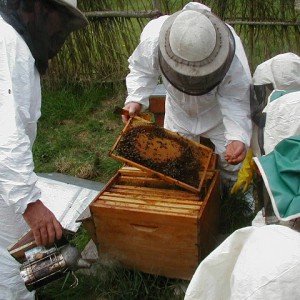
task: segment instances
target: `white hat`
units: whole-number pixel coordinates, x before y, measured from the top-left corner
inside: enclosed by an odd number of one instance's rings
[[[71,25],[72,29],[73,30],[78,29],[87,25],[88,24],[88,20],[87,19],[82,12],[78,9],[77,8],[77,0],[51,0],[51,2],[53,2],[66,8],[72,17]]]
[[[230,30],[225,23],[215,16],[210,11],[204,10],[182,10],[170,16],[164,23],[160,31],[159,46],[159,61],[161,69],[164,75],[170,82],[174,86],[185,93],[192,95],[201,95],[206,93],[211,90],[220,83],[226,74],[231,64],[235,51],[235,47],[234,38]]]

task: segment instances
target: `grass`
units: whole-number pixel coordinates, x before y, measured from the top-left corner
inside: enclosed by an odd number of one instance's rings
[[[250,203],[246,193],[241,190],[233,194],[230,194],[230,190],[228,186],[224,186],[222,190],[222,194],[220,208],[220,232],[224,234],[229,234],[240,228],[251,225],[251,222],[257,212],[255,209],[254,213],[251,207],[251,203]]]
[[[182,281],[174,280],[159,276],[146,274],[133,270],[126,269],[114,264],[99,264],[93,266],[93,275],[87,274],[81,271],[75,274],[79,281],[79,285],[73,288],[71,286],[74,282],[74,278],[71,274],[65,279],[61,279],[50,284],[45,287],[40,289],[38,293],[38,299],[49,300],[65,300],[69,299],[75,300],[79,300],[83,299],[88,300],[148,300],[179,300],[184,298],[184,292],[181,286]]]
[[[124,101],[123,96],[115,93],[113,87],[101,86],[96,86],[85,88],[76,87],[72,87],[60,89],[53,91],[45,91],[42,106],[42,116],[39,123],[38,134],[34,148],[34,154],[36,169],[37,172],[58,172],[81,178],[104,182],[106,182],[112,175],[120,167],[119,163],[108,157],[108,153],[117,137],[120,133],[123,127],[120,116],[113,115],[113,108],[117,105],[122,106]]]
[[[81,178],[102,182],[107,182],[122,165],[108,156],[109,151],[124,127],[120,117],[113,114],[114,107],[117,105],[122,107],[125,99],[125,90],[124,85],[120,84],[116,86],[110,85],[98,85],[86,87],[74,86],[66,86],[53,90],[43,90],[42,116],[39,123],[38,134],[34,147],[34,158],[37,172],[57,172]],[[49,300],[71,299],[126,300],[179,300],[184,298],[184,292],[181,286],[187,286],[188,282],[147,274],[134,270],[130,270],[116,264],[100,259],[93,267],[90,274],[82,272],[76,272],[79,282],[75,288],[70,287],[75,279],[71,276],[55,281],[37,290],[38,299]],[[250,219],[243,217],[244,212],[248,212],[243,193],[232,196],[225,190],[223,194],[221,222],[223,232],[229,233],[238,228],[247,225]],[[71,242],[80,250],[84,249],[90,238],[85,229],[81,227]],[[226,201],[230,196],[232,201]]]

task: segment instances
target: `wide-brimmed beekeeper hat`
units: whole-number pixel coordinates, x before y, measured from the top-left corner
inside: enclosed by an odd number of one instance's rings
[[[234,38],[228,26],[211,12],[206,10],[182,10],[170,16],[164,23],[161,29],[159,39],[159,47],[158,51],[160,68],[162,72],[167,79],[174,87],[183,92],[192,95],[201,95],[207,93],[219,84],[226,74],[231,64],[235,51],[235,45]]]
[[[50,2],[54,2],[53,3],[58,5],[64,7],[68,13],[71,17],[71,21],[69,22],[72,23],[67,25],[70,26],[72,30],[76,30],[81,28],[87,25],[88,24],[88,20],[87,19],[84,15],[77,7],[77,0],[50,0]]]

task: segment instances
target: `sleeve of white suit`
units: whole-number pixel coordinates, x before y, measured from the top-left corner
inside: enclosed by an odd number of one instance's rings
[[[223,117],[223,121],[225,128],[225,136],[227,141],[236,140],[243,142],[248,147],[250,146],[250,142],[252,130],[252,124],[250,114],[250,94],[252,81],[248,64],[244,51],[239,39],[236,36],[236,53],[230,68],[228,72],[218,88],[218,100]]]
[[[40,191],[36,186],[37,177],[34,171],[34,166],[32,152],[32,144],[35,137],[36,124],[36,120],[39,116],[40,107],[37,107],[37,112],[32,114],[34,102],[30,100],[40,92],[40,87],[36,87],[35,83],[39,82],[39,78],[34,67],[34,59],[28,54],[29,50],[27,46],[21,38],[13,40],[17,44],[13,45],[0,39],[0,125],[0,181],[1,199],[17,213],[22,214],[25,210],[28,203],[36,201],[40,196]],[[10,45],[12,49],[7,49]]]
[[[139,44],[128,60],[130,73],[127,75],[126,80],[127,91],[128,95],[125,104],[132,102],[137,102],[143,105],[143,108],[148,108],[149,104],[149,98],[158,83],[159,76],[158,49],[158,41],[160,28],[167,17],[165,16],[149,22],[145,27],[141,35],[141,39]]]

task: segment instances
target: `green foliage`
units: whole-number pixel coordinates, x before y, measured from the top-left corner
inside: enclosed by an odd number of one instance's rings
[[[238,229],[246,226],[250,226],[255,214],[252,209],[253,203],[249,202],[249,197],[248,192],[244,193],[241,189],[237,193],[231,194],[230,191],[229,185],[227,186],[223,186],[222,190],[220,210],[220,232],[226,234],[230,234]]]
[[[75,232],[70,241],[69,242],[71,245],[77,248],[79,252],[82,252],[90,240],[91,238],[89,234],[86,229],[82,226],[80,226],[76,233]]]

